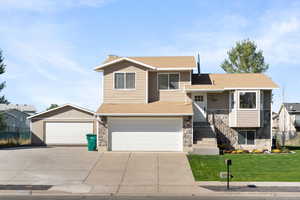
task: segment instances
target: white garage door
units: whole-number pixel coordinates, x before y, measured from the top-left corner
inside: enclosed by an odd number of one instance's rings
[[[86,138],[86,134],[89,133],[93,133],[93,123],[89,122],[82,122],[84,123],[76,122],[46,122],[46,140],[46,144],[78,144],[80,145],[87,144]]]
[[[183,147],[182,142],[183,141],[182,134],[182,118],[109,118],[108,123],[111,142],[111,150],[114,151],[182,151]]]

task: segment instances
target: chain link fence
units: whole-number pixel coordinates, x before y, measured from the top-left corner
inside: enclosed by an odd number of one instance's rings
[[[24,128],[22,129],[14,127],[7,127],[5,130],[1,131],[0,132],[0,146],[13,146],[30,145],[31,143],[31,132],[29,128]]]

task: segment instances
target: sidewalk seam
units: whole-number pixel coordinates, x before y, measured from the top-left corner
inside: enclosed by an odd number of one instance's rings
[[[102,152],[98,157],[97,159],[90,170],[89,171],[87,175],[82,182],[83,183],[85,183],[88,177],[89,177],[93,170],[96,166],[98,162],[102,159],[104,153]]]
[[[118,194],[121,186],[124,180],[125,176],[126,173],[128,168],[128,164],[132,154],[132,152],[130,152],[128,158],[126,162],[126,166],[122,175],[120,183],[118,186],[115,194]]]

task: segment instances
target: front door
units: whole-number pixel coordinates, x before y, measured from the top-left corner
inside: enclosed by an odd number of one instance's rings
[[[194,117],[194,122],[204,122],[206,121],[206,117],[207,101],[207,97],[206,93],[196,93],[192,95],[193,99],[193,103]]]

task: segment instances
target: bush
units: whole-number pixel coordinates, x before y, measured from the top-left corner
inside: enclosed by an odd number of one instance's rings
[[[281,150],[279,149],[274,149],[273,148],[272,153],[281,153]]]
[[[263,151],[258,149],[254,149],[253,151],[252,149],[252,153],[256,154],[260,154],[264,152]]]

